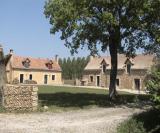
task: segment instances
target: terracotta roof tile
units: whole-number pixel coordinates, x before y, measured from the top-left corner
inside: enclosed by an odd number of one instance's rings
[[[41,70],[56,71],[61,71],[61,69],[58,63],[54,60],[52,60],[53,64],[52,65],[52,69],[50,69],[46,66],[46,62],[47,64],[50,60],[49,59],[37,58],[29,57],[25,57],[14,55],[12,55],[12,68],[24,69],[30,69]],[[27,68],[23,65],[23,63],[25,59],[29,59],[30,61],[30,66]]]

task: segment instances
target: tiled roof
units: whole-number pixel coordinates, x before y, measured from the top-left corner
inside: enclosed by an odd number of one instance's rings
[[[29,57],[25,57],[14,55],[12,55],[11,61],[12,59],[11,64],[12,68],[22,69],[29,69],[40,70],[55,71],[61,71],[61,69],[58,63],[54,60],[52,60],[52,68],[50,69],[48,68],[46,64],[50,62],[51,60],[49,59],[37,58]],[[31,60],[30,61],[29,67],[27,68],[23,65],[23,62],[27,59]]]
[[[133,65],[132,64],[132,69],[146,69],[150,68],[153,64],[153,60],[154,56],[152,55],[138,55],[134,58],[131,58],[130,61],[131,61]],[[107,69],[111,69],[111,58],[110,56],[106,56],[104,57],[95,57],[91,59],[85,68],[85,70],[99,70],[101,66],[101,63],[103,59],[106,61],[107,65]],[[125,62],[127,59],[128,58],[124,55],[120,54],[118,56],[118,69],[124,69],[125,67]]]

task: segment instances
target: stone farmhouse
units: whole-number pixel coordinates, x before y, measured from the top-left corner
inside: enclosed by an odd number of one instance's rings
[[[138,55],[134,58],[128,58],[124,55],[118,55],[118,69],[116,83],[117,88],[122,89],[130,89],[143,90],[144,88],[144,80],[147,73],[150,69],[154,62],[153,63],[154,56],[152,55]],[[106,56],[108,57],[91,57],[89,62],[85,68],[84,73],[82,80],[82,85],[93,86],[109,87],[110,75],[110,71],[111,67],[110,60],[111,60],[110,56]]]
[[[13,54],[13,50],[11,50],[10,53],[12,55],[6,67],[7,78],[7,82],[10,84],[11,84],[16,80],[18,80],[20,84],[21,83],[26,83],[26,81],[34,81],[38,84],[42,84],[55,85],[62,84],[62,79],[61,75],[62,75],[61,69],[58,63],[58,59],[57,57],[54,59],[47,59],[28,57],[24,57]]]

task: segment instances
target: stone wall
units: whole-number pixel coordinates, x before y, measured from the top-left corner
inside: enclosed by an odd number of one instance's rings
[[[131,70],[131,74],[128,74],[124,71],[126,70],[118,70],[117,77],[118,80],[119,78],[119,87],[117,88],[122,89],[131,89],[135,90],[134,81],[134,79],[140,79],[140,90],[144,90],[145,86],[144,83],[144,79],[147,73],[147,70],[140,70],[136,69],[138,70]],[[107,81],[108,85],[107,83],[107,88],[109,87],[110,77],[110,71],[107,71]]]
[[[140,90],[144,90],[145,89],[144,80],[145,77],[147,73],[147,70],[143,69],[144,70],[134,69],[136,70],[131,70],[131,73],[129,74],[126,73],[125,69],[121,70],[118,70],[117,73],[117,79],[119,79],[119,86],[117,86],[117,88],[122,89],[134,89],[134,90],[136,89],[135,86],[134,80],[137,79],[141,80],[140,81]],[[86,85],[91,86],[96,86],[96,76],[100,75],[100,86],[109,88],[110,78],[110,70],[107,70],[105,74],[105,75],[100,72],[102,71],[98,71],[94,70],[96,71],[85,71],[83,77],[84,79],[88,79],[86,80],[88,81]],[[90,82],[90,76],[93,76],[93,82]]]
[[[97,82],[96,84],[97,78],[96,80],[97,76],[100,76],[101,75],[101,71],[99,70],[95,70],[93,71],[85,71],[83,75],[83,79],[88,79],[87,84],[89,86],[96,86]],[[91,82],[90,77],[91,76],[93,76],[93,82]],[[100,86],[101,86],[101,85],[100,84]]]
[[[2,104],[2,86],[0,86],[0,107]]]
[[[27,86],[23,85],[25,86],[17,85],[18,86],[14,85],[7,85],[3,87],[2,92],[2,104],[6,110],[11,111],[35,111],[37,109],[38,103],[38,96],[37,91],[38,93],[38,87],[34,86]]]

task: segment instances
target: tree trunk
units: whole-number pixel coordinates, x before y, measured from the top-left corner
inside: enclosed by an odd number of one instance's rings
[[[110,78],[109,93],[109,98],[111,99],[115,98],[116,92],[116,84],[117,70],[117,49],[116,45],[118,44],[110,44],[109,48],[111,59],[111,65]]]
[[[3,49],[1,47],[0,52],[0,88],[2,88],[5,84],[6,79],[6,75],[5,62],[3,53]]]
[[[6,83],[7,78],[6,73],[6,66],[11,57],[11,54],[9,54],[6,56],[4,56],[3,49],[1,45],[0,47],[0,88],[2,88]]]

